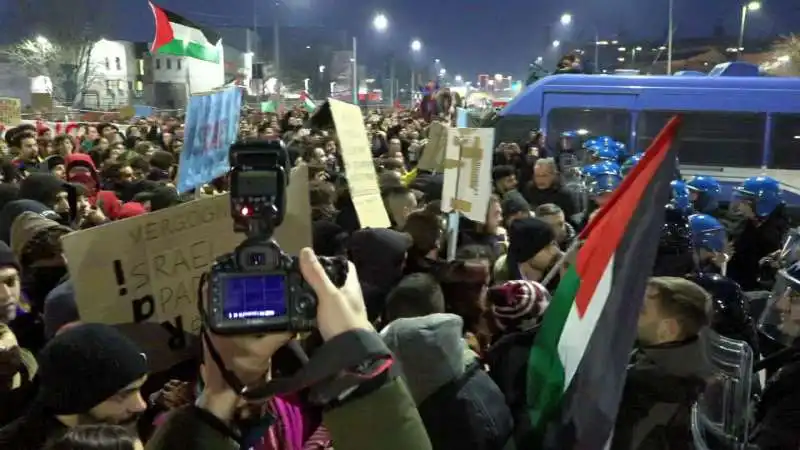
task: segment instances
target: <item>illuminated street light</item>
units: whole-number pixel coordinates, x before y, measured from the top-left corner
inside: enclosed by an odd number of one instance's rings
[[[616,59],[620,62],[624,62],[625,60],[625,58],[623,57],[619,57]]]
[[[446,69],[442,68],[439,72],[440,76],[445,76],[446,74]]]
[[[388,27],[389,23],[388,24],[388,19],[385,15],[381,13],[376,15],[373,20],[372,25],[377,31],[381,32],[385,31]]]
[[[457,75],[455,76],[455,80],[457,83],[461,83],[463,80],[462,76],[461,75]]]
[[[552,47],[554,48],[558,48],[560,45],[561,44],[559,40],[554,40],[552,43]]]
[[[619,46],[618,51],[623,52],[627,51],[626,50],[626,48],[624,47],[620,47]]]
[[[756,11],[760,10],[762,5],[760,1],[751,1],[746,5],[748,10],[751,11]]]
[[[572,22],[572,15],[569,13],[565,13],[561,15],[560,20],[561,25],[565,26],[569,26]]]
[[[641,46],[637,46],[635,49],[635,51],[642,51],[642,47]]]
[[[419,52],[422,48],[422,44],[420,40],[416,40],[416,39],[412,41],[410,46],[411,50],[415,52]]]

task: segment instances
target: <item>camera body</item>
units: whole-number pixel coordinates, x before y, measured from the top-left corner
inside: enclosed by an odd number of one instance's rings
[[[247,239],[233,253],[219,259],[211,268],[209,281],[207,313],[211,330],[217,334],[244,334],[309,331],[316,328],[317,299],[312,289],[304,280],[300,272],[298,259],[284,253],[274,241],[253,240]],[[329,278],[338,286],[343,286],[347,276],[347,263],[344,259],[319,257]]]
[[[317,300],[313,291],[303,279],[297,258],[287,255],[272,238],[273,232],[283,222],[286,206],[286,189],[290,181],[288,153],[280,140],[234,143],[230,149],[230,209],[235,232],[245,233],[247,237],[233,252],[217,259],[210,269],[204,316],[207,326],[216,334],[246,334],[307,331],[316,328]],[[319,258],[329,278],[338,286],[343,286],[347,276],[347,260],[335,258]]]

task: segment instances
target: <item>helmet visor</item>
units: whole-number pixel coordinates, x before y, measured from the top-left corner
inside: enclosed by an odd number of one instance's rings
[[[759,330],[773,340],[786,346],[791,346],[800,336],[800,281],[784,269],[779,271],[767,306],[759,319]]]

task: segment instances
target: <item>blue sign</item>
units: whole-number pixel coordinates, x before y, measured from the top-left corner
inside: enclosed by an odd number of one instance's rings
[[[463,108],[457,108],[456,115],[456,128],[468,128],[468,110]]]
[[[191,97],[187,110],[184,135],[184,146],[180,156],[177,188],[179,192],[188,192],[226,174],[229,169],[228,152],[230,145],[236,140],[240,115],[241,101],[241,89],[234,86],[225,90],[205,95]]]

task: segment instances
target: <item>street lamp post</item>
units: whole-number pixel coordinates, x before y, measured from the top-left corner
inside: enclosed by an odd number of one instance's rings
[[[761,5],[760,1],[752,1],[748,3],[741,6],[741,18],[740,27],[737,50],[737,58],[738,60],[744,49],[744,38],[746,23],[748,12],[752,11],[756,11],[760,9]]]
[[[560,18],[560,22],[563,26],[567,26],[571,24],[572,22],[572,15],[569,13],[564,13]]]
[[[560,45],[561,44],[559,40],[554,40],[552,43],[552,47],[554,48],[558,48]]]
[[[353,104],[358,105],[358,78],[357,37],[354,35],[352,39],[352,84],[353,82],[352,91]],[[383,32],[388,29],[389,23],[387,16],[382,13],[378,13],[373,17],[372,26],[377,32]]]
[[[414,100],[414,95],[416,82],[415,63],[414,54],[421,52],[422,48],[422,42],[418,39],[414,39],[410,45],[410,49],[412,53],[411,70],[411,81],[409,86],[410,108],[413,108]]]

